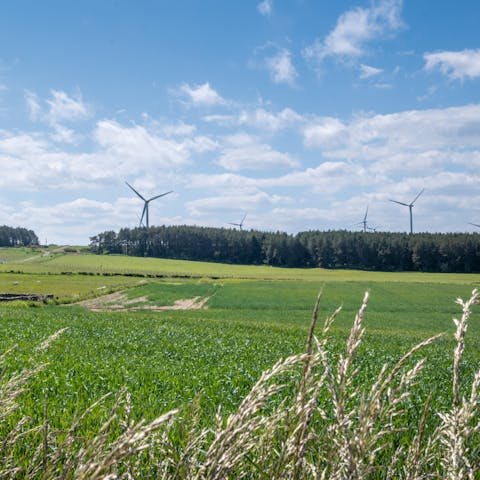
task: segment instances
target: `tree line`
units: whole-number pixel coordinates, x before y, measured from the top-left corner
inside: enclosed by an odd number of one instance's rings
[[[292,235],[280,232],[241,231],[233,229],[185,226],[163,226],[146,228],[122,229],[118,232],[106,231],[91,238],[90,248],[95,253],[116,254],[239,264],[267,265],[286,267],[311,267],[392,271],[459,272],[480,272],[480,235],[463,233],[423,233],[411,234],[386,232],[310,231]]]
[[[11,227],[4,225],[0,227],[0,247],[10,247],[27,246],[38,245],[39,241],[37,236],[33,230],[29,230],[25,228],[19,227]]]

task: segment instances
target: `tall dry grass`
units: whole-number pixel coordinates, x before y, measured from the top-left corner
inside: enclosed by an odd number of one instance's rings
[[[315,333],[320,295],[315,306],[305,352],[280,361],[262,375],[234,413],[225,418],[220,408],[211,429],[200,428],[198,403],[162,415],[151,422],[135,422],[130,419],[131,399],[127,391],[120,391],[108,418],[98,431],[87,438],[79,434],[81,425],[105,401],[105,397],[94,404],[62,432],[49,423],[46,401],[43,424],[34,426],[29,418],[19,420],[0,441],[0,478],[87,479],[126,479],[149,478],[176,479],[345,479],[480,479],[480,369],[471,381],[468,395],[460,394],[461,366],[468,324],[473,305],[479,302],[479,294],[475,289],[467,301],[457,300],[462,309],[461,319],[454,319],[456,345],[452,355],[452,406],[446,411],[432,411],[432,400],[430,395],[417,416],[419,424],[411,425],[406,407],[419,375],[428,359],[414,360],[420,351],[438,339],[438,335],[423,341],[409,351],[392,366],[383,365],[370,385],[362,381],[356,360],[365,332],[363,325],[368,299],[367,293],[355,318],[343,352],[338,356],[329,350],[329,329],[340,309],[327,318],[317,337]],[[32,376],[45,366],[41,365],[9,377],[3,369],[0,392],[0,424],[6,425],[18,406],[19,398]],[[28,435],[30,445],[35,438],[35,448],[27,451],[21,446]],[[45,350],[55,338],[56,333],[39,347]],[[415,430],[415,435],[405,435],[407,429]],[[432,417],[437,425],[427,425]],[[3,363],[10,351],[0,357]]]

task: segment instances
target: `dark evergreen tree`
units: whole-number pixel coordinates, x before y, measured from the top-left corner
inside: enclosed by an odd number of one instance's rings
[[[402,233],[334,231],[310,231],[292,235],[281,232],[242,231],[233,229],[187,226],[179,226],[121,229],[118,233],[106,231],[91,238],[91,250],[97,253],[111,253],[191,260],[290,267],[311,267],[361,269],[391,271],[461,272],[480,272],[480,234],[438,234],[422,233],[410,235]],[[0,228],[0,241],[8,245],[15,244],[11,231]]]
[[[4,225],[0,227],[0,247],[10,247],[29,246],[38,245],[39,241],[37,236],[33,230],[29,230],[25,228],[19,227],[11,227]]]

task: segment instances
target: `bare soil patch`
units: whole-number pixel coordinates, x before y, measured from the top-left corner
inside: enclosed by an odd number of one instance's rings
[[[208,308],[206,304],[210,297],[204,297],[198,296],[188,299],[182,299],[175,301],[173,305],[161,306],[147,304],[149,298],[145,297],[139,297],[130,299],[121,291],[74,303],[74,305],[79,305],[87,308],[93,311],[126,311],[149,310],[153,311],[168,310],[187,310],[204,309]]]

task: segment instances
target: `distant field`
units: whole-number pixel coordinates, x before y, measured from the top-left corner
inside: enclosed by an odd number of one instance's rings
[[[113,291],[130,287],[145,281],[137,277],[105,276],[64,275],[56,274],[21,274],[0,272],[0,293],[23,293],[52,294],[61,302],[71,302],[104,294]]]
[[[13,371],[30,364],[34,345],[61,328],[68,328],[48,352],[33,355],[39,361],[48,361],[48,367],[33,380],[22,398],[18,417],[25,414],[40,420],[44,411],[43,398],[48,397],[50,424],[64,429],[78,412],[109,391],[118,391],[124,384],[133,395],[133,416],[151,418],[170,408],[191,402],[198,394],[201,399],[201,423],[210,425],[220,403],[226,413],[235,408],[263,371],[280,358],[303,351],[314,301],[319,290],[324,289],[320,310],[320,322],[340,304],[344,308],[332,328],[330,347],[336,353],[344,342],[365,291],[371,292],[365,324],[368,334],[357,359],[363,370],[361,379],[368,384],[384,362],[391,363],[416,343],[436,333],[445,332],[450,335],[427,349],[428,363],[412,402],[421,402],[432,392],[436,408],[449,403],[451,395],[450,378],[453,323],[451,319],[460,312],[454,301],[457,296],[467,297],[480,280],[480,275],[459,275],[284,269],[112,256],[55,253],[35,256],[27,251],[11,252],[3,255],[8,261],[0,266],[0,292],[54,293],[60,303],[72,302],[121,290],[125,311],[102,311],[93,312],[80,306],[48,305],[37,308],[0,304],[0,352],[17,343],[18,350],[7,362],[6,370]],[[480,323],[477,311],[468,330],[467,351],[463,374],[468,378],[480,363]],[[149,311],[154,306],[172,306],[178,301],[197,297],[206,299],[206,309]],[[91,428],[103,418],[101,413],[91,421]],[[147,275],[162,275],[166,278],[151,278]]]
[[[28,262],[15,262],[0,264],[0,271],[12,271],[30,273],[48,273],[79,272],[95,274],[117,274],[124,275],[135,274],[140,275],[186,277],[202,277],[295,280],[320,282],[341,281],[389,282],[408,282],[462,284],[477,285],[480,281],[480,275],[472,274],[436,274],[416,272],[372,272],[345,270],[305,269],[295,269],[259,266],[232,265],[202,262],[134,257],[119,255],[112,255],[66,254],[62,252],[45,256],[41,256]]]
[[[40,257],[41,255],[40,251],[29,248],[10,248],[0,247],[0,264],[6,264],[29,261]]]

